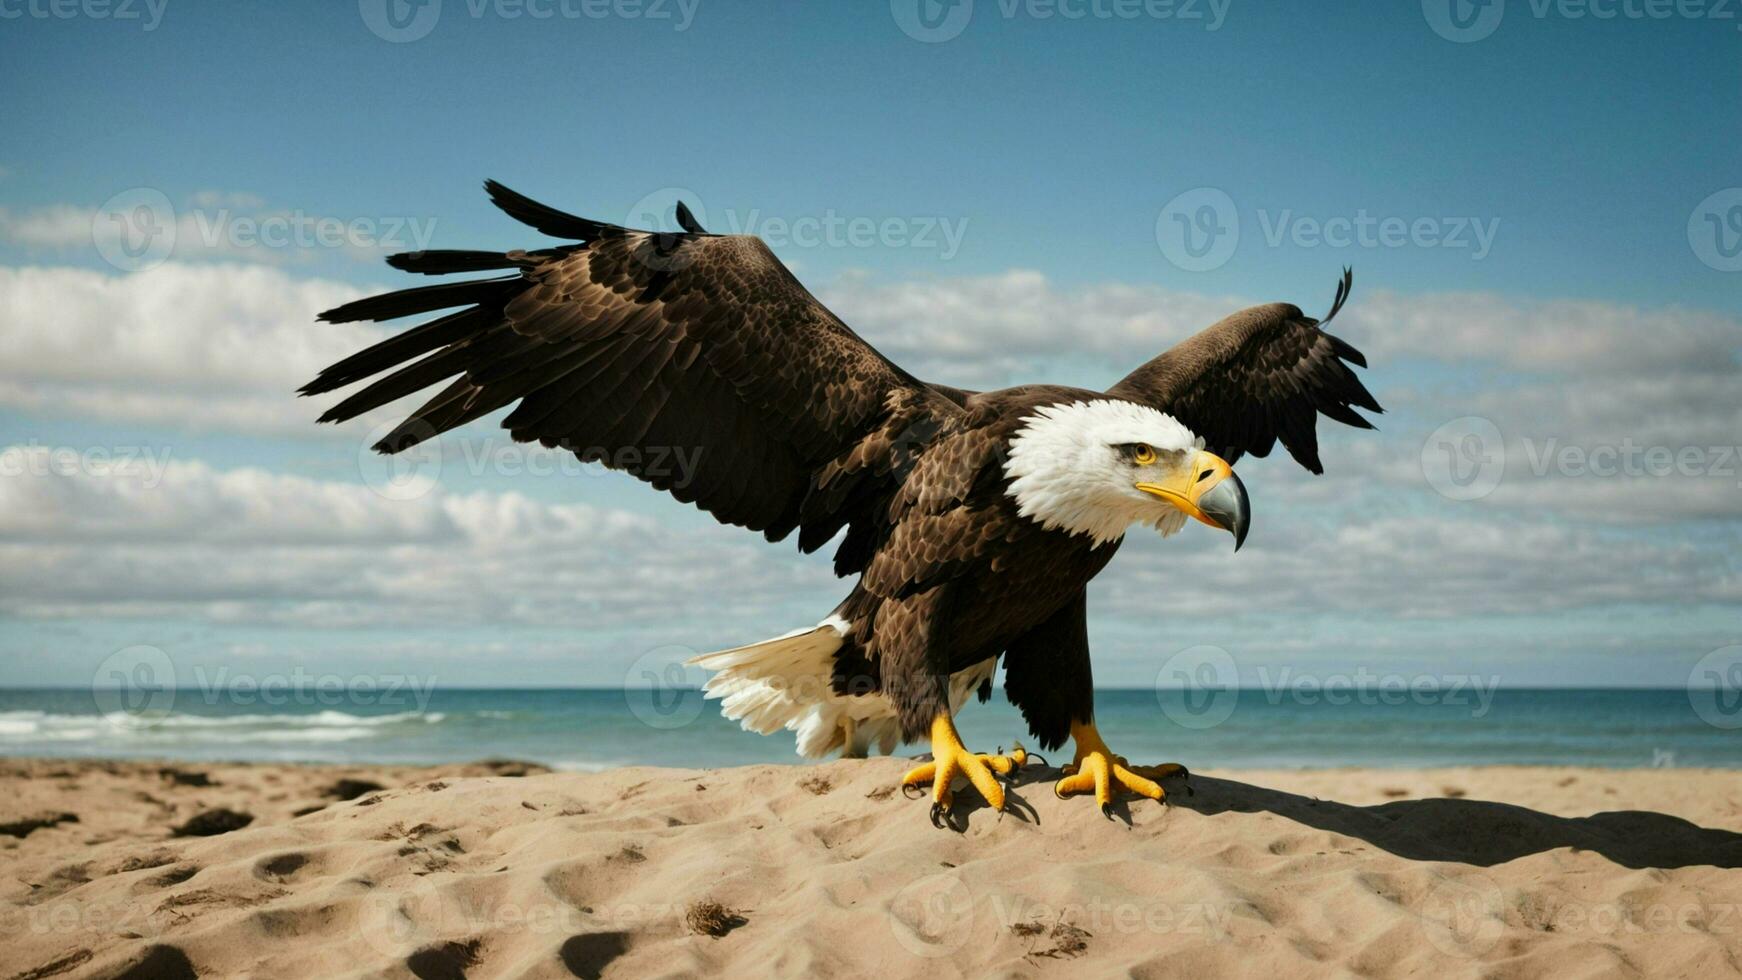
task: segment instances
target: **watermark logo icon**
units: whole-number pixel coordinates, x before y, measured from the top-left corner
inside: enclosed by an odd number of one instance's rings
[[[1505,928],[1503,894],[1499,886],[1488,876],[1478,873],[1470,873],[1454,878],[1445,878],[1435,883],[1423,897],[1420,907],[1425,920],[1424,929],[1430,942],[1448,955],[1461,956],[1479,955],[1493,948],[1498,942]]]
[[[646,651],[634,660],[625,674],[624,693],[627,706],[641,722],[654,729],[667,730],[684,727],[695,721],[702,714],[704,700],[701,688],[709,676],[707,672],[686,662],[698,652],[683,645],[666,645]]]
[[[1190,729],[1206,729],[1224,723],[1234,712],[1238,698],[1239,673],[1234,658],[1225,650],[1211,645],[1199,645],[1177,652],[1163,664],[1155,682],[1158,703],[1168,718],[1182,727]]]
[[[1715,192],[1702,201],[1690,214],[1687,230],[1690,245],[1696,256],[1710,268],[1723,272],[1742,272],[1742,187],[1732,187]]]
[[[1492,35],[1499,26],[1505,14],[1505,0],[1422,0],[1423,15],[1432,30],[1442,38],[1455,43],[1470,43],[1482,40]]]
[[[425,424],[414,425],[404,438],[421,437],[419,442],[394,453],[380,453],[373,448],[395,430],[399,424],[389,421],[376,426],[367,436],[358,449],[359,474],[366,485],[383,498],[398,502],[417,500],[429,494],[439,483],[442,467],[441,444],[432,427]]]
[[[114,652],[99,664],[92,676],[92,697],[97,709],[111,725],[127,730],[149,729],[161,723],[173,706],[176,695],[175,667],[167,654],[159,648],[147,645],[133,645]]]
[[[908,36],[923,43],[939,43],[949,41],[960,35],[972,18],[974,0],[890,0],[891,15],[900,29]]]
[[[92,240],[102,259],[123,272],[139,272],[158,266],[171,257],[175,247],[177,232],[177,215],[167,196],[155,188],[133,188],[112,196],[97,210],[92,221]]]
[[[1210,187],[1200,187],[1178,194],[1164,206],[1158,215],[1155,227],[1156,240],[1165,257],[1174,265],[1188,272],[1210,271],[1224,265],[1233,255],[1239,243],[1240,233],[1239,214],[1232,199],[1225,191]]]
[[[362,897],[357,931],[377,952],[391,956],[405,956],[421,937],[421,931],[407,913],[406,908],[423,895],[417,894],[402,896],[386,889],[374,889]]]
[[[1715,650],[1703,657],[1690,672],[1687,685],[1690,702],[1696,713],[1707,723],[1717,728],[1731,730],[1742,728],[1742,645],[1734,645]]]
[[[627,212],[624,223],[625,227],[642,230],[673,232],[680,230],[675,210],[680,203],[684,204],[703,228],[708,228],[707,212],[699,194],[689,188],[679,187],[663,187],[646,194],[632,205]]]
[[[366,26],[377,36],[391,43],[406,43],[421,39],[433,31],[441,16],[442,0],[359,0],[359,12]]]
[[[1421,470],[1425,479],[1441,495],[1454,501],[1469,501],[1487,497],[1501,484],[1505,470],[1504,440],[1499,429],[1491,420],[1477,416],[1466,416],[1446,423],[1438,428],[1424,441],[1420,454]]]
[[[646,194],[630,207],[623,223],[627,228],[657,232],[635,250],[634,257],[650,268],[665,272],[680,271],[695,260],[697,253],[692,249],[676,249],[679,242],[677,235],[681,230],[677,209],[681,203],[703,229],[709,228],[707,212],[698,194],[685,187],[664,187]]]
[[[903,887],[891,899],[888,909],[891,929],[900,945],[916,956],[929,959],[946,956],[961,948],[971,936],[973,929],[973,896],[958,874],[942,873],[920,878]]]

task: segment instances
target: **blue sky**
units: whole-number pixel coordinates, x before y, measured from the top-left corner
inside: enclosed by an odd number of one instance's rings
[[[902,31],[911,4],[533,4],[546,19],[504,2],[443,0],[426,35],[396,44],[370,30],[380,4],[136,4],[137,20],[0,2],[0,78],[10,96],[0,160],[0,446],[15,447],[2,471],[0,684],[82,683],[114,649],[149,643],[183,666],[244,662],[252,670],[420,670],[457,683],[615,683],[646,649],[732,645],[819,619],[844,590],[815,563],[722,528],[625,478],[535,473],[484,425],[450,441],[430,489],[412,501],[383,498],[357,451],[368,429],[315,430],[320,406],[287,397],[310,371],[371,337],[313,323],[317,310],[399,278],[377,260],[398,247],[533,247],[545,241],[487,206],[478,183],[489,176],[569,210],[614,220],[665,206],[679,187],[715,229],[760,232],[807,283],[872,341],[928,378],[984,386],[1046,379],[1104,386],[1137,361],[1245,303],[1282,299],[1321,309],[1343,264],[1357,268],[1357,290],[1340,332],[1374,359],[1368,381],[1390,410],[1377,437],[1325,431],[1328,477],[1312,482],[1281,457],[1241,465],[1261,522],[1237,561],[1207,534],[1132,542],[1094,592],[1098,680],[1143,686],[1181,645],[1220,644],[1245,668],[1287,662],[1327,672],[1363,664],[1408,673],[1490,669],[1517,683],[1682,683],[1696,659],[1738,640],[1740,478],[1720,457],[1739,441],[1741,276],[1727,257],[1742,231],[1742,114],[1724,97],[1742,82],[1742,22],[1732,17],[1572,17],[1576,7],[1511,1],[1491,34],[1459,44],[1434,30],[1434,4],[1185,6],[981,1],[932,9],[960,33],[929,44]],[[105,207],[161,194],[178,233],[167,262],[117,269],[100,248]],[[1436,489],[1429,445],[1488,435],[1466,418],[1489,420],[1506,474],[1474,500]],[[1634,445],[1699,455],[1687,472],[1595,474],[1556,454],[1621,457]],[[1206,204],[1239,243],[1202,269],[1172,239]],[[322,217],[357,226],[339,245],[261,246],[249,227],[303,228]],[[44,463],[54,449],[163,458],[143,479],[106,463]],[[835,220],[893,229],[861,244],[796,234]],[[1332,229],[1365,221],[1406,229],[1399,241],[1339,244]]]

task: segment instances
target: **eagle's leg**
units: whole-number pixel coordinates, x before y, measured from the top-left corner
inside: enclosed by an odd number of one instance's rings
[[[1184,766],[1170,763],[1153,766],[1131,767],[1124,757],[1113,754],[1101,738],[1093,723],[1072,721],[1071,733],[1075,746],[1074,762],[1063,769],[1065,776],[1055,786],[1055,793],[1061,797],[1082,793],[1093,792],[1102,812],[1110,815],[1115,786],[1156,801],[1165,801],[1166,793],[1159,781],[1173,775],[1190,776]]]
[[[951,784],[957,775],[965,776],[993,809],[1003,810],[1006,795],[998,777],[1012,775],[1026,761],[1027,753],[1019,747],[1010,755],[975,753],[964,747],[948,712],[939,712],[931,726],[931,749],[933,760],[911,769],[902,779],[903,788],[931,783],[933,800],[932,815],[935,824],[952,803]]]

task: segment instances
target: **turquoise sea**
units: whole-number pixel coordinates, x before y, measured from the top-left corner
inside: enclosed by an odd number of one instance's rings
[[[177,690],[149,705],[122,706],[91,690],[0,690],[0,755],[278,761],[434,763],[507,756],[579,771],[634,764],[710,767],[763,762],[798,763],[788,733],[764,737],[742,731],[694,690],[438,689],[422,692],[278,692],[267,699],[252,693]],[[1262,690],[1223,691],[1213,700],[1178,691],[1104,690],[1097,693],[1098,722],[1109,743],[1135,761],[1177,761],[1194,768],[1369,766],[1392,767],[1499,764],[1742,767],[1742,705],[1701,703],[1686,690],[1544,689],[1501,688],[1484,694],[1440,692],[1433,700],[1375,692],[1335,700]],[[1008,746],[1025,732],[1020,718],[999,694],[988,704],[970,703],[959,721],[967,742],[980,749]],[[918,754],[925,746],[911,744],[897,753]]]

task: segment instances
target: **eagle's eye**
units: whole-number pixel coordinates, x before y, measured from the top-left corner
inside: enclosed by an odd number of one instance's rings
[[[1145,444],[1137,444],[1132,451],[1132,459],[1138,466],[1148,466],[1154,464],[1157,459],[1157,454],[1154,448]]]

